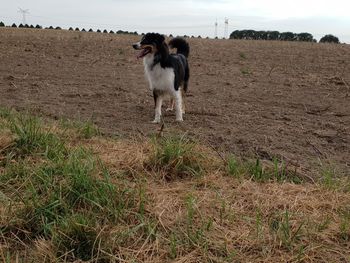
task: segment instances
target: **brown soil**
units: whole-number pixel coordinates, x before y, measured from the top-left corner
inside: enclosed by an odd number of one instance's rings
[[[309,171],[315,164],[327,160],[347,171],[350,165],[350,46],[308,43],[189,39],[191,50],[190,59],[191,75],[186,114],[183,123],[177,124],[173,113],[164,113],[165,132],[185,132],[214,147],[220,152],[231,152],[238,155],[249,156],[256,154],[263,159],[271,159],[275,156]],[[140,38],[133,36],[49,30],[36,30],[1,28],[0,33],[0,106],[33,111],[55,118],[65,117],[82,120],[91,119],[106,133],[121,136],[148,135],[156,133],[160,126],[149,123],[153,117],[153,100],[144,76],[142,61],[137,61],[131,44]]]

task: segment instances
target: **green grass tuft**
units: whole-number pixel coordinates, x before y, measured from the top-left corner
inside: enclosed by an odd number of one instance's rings
[[[203,156],[196,150],[196,144],[184,136],[180,137],[168,137],[157,140],[154,141],[155,151],[148,164],[149,167],[156,170],[165,172],[165,178],[169,180],[179,178],[190,176],[198,176],[202,174],[203,170],[203,164],[202,166]]]

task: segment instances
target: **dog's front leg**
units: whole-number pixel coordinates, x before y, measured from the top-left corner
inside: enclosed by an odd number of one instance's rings
[[[155,117],[153,121],[153,123],[160,123],[161,114],[162,102],[163,98],[156,93],[158,92],[153,92],[155,104]]]

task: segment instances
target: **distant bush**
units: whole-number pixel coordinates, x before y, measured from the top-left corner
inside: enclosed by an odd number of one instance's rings
[[[96,32],[101,33],[101,30],[99,29],[98,28]]]
[[[32,25],[30,25],[30,28],[32,29],[36,28]]]
[[[5,25],[1,20],[0,25],[0,27],[4,27]]]
[[[17,26],[14,22],[11,27],[16,28],[17,28]]]
[[[17,27],[21,28],[24,28],[24,25],[22,23]]]
[[[54,29],[59,30],[63,29],[62,28],[58,26]]]
[[[86,32],[85,28],[84,28],[80,31],[85,32]]]
[[[49,27],[47,28],[51,30],[55,28],[53,26],[49,26],[51,27]]]
[[[92,32],[94,31],[90,28],[88,32]]]
[[[37,29],[42,29],[42,26],[41,26],[37,24],[35,27]]]
[[[71,27],[67,30],[72,31],[73,31],[73,28]]]
[[[111,34],[114,34],[114,31],[112,30],[111,29],[109,33]]]
[[[75,31],[80,31],[78,27],[77,28],[76,26]]]
[[[27,24],[24,25],[25,28],[29,28],[29,25]]]
[[[109,32],[105,29],[104,31],[103,29],[103,33],[107,33]]]
[[[324,36],[320,39],[320,41],[318,42],[323,43],[335,43],[339,44],[340,43],[338,37],[335,36],[330,34],[328,34]]]

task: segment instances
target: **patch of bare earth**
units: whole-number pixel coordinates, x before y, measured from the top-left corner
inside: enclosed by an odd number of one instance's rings
[[[220,151],[269,160],[276,156],[305,173],[313,174],[315,167],[328,162],[340,167],[345,172],[349,172],[350,140],[349,124],[350,46],[307,43],[189,39],[191,50],[190,59],[191,75],[186,114],[184,124],[175,124],[173,114],[164,113],[165,132],[185,132]],[[149,135],[158,131],[159,127],[149,123],[153,116],[153,101],[144,76],[142,62],[136,60],[134,51],[130,45],[140,37],[133,36],[62,31],[16,29],[2,28],[1,33],[0,49],[7,51],[1,53],[0,78],[0,105],[23,110],[30,109],[53,118],[66,117],[85,120],[90,118],[106,133],[120,136]]]

